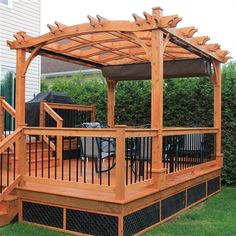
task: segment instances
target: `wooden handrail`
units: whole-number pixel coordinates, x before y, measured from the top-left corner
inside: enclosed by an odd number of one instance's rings
[[[210,127],[197,127],[191,128],[193,127],[188,128],[182,127],[170,127],[168,128],[164,128],[162,132],[163,136],[183,135],[186,134],[201,134],[212,133],[216,133],[220,130],[218,128]]]
[[[43,104],[44,111],[48,113],[56,122],[57,123],[57,127],[62,127],[63,119],[49,106],[45,101]]]
[[[14,144],[13,143],[17,141],[22,134],[22,129],[24,128],[19,128],[17,129],[11,134],[5,138],[5,139],[0,142],[0,153],[2,153],[8,148],[12,148],[10,147]]]
[[[0,98],[1,105],[4,109],[5,110],[12,116],[15,117],[16,113],[15,109],[3,98]]]
[[[25,127],[23,133],[29,135],[41,135],[60,136],[68,136],[75,137],[79,136],[88,137],[108,137],[115,138],[116,136],[116,131],[115,129],[107,128],[98,128],[94,129],[90,128],[64,128],[40,127]]]
[[[56,103],[51,103],[47,102],[47,103],[51,108],[58,109],[76,110],[81,111],[81,110],[92,111],[97,108],[96,107],[95,105],[88,106],[86,105],[70,104]]]

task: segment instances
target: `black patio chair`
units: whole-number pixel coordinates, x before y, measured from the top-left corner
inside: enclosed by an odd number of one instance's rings
[[[115,142],[113,138],[91,137],[78,137],[79,139],[80,151],[80,156],[82,160],[91,160],[95,162],[95,169],[97,173],[106,172],[111,170],[115,165]],[[100,123],[96,122],[92,122],[88,123],[83,123],[82,127],[85,128],[101,128],[101,127]]]

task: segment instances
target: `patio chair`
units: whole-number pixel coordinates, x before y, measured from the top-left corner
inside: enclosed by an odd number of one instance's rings
[[[114,139],[110,138],[84,137],[78,137],[79,139],[80,151],[80,155],[82,160],[89,160],[89,159],[95,162],[95,169],[97,173],[106,172],[111,170],[115,165],[115,144]],[[100,123],[96,122],[92,122],[90,123],[83,123],[82,127],[85,128],[101,128]],[[104,162],[107,161],[107,163]]]

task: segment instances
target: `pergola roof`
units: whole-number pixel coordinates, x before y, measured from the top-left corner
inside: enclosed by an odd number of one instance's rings
[[[111,21],[98,15],[96,18],[89,16],[89,23],[67,26],[56,21],[54,25],[48,25],[50,32],[37,37],[28,36],[25,32],[19,32],[13,36],[17,39],[8,43],[11,49],[24,49],[28,52],[34,51],[37,55],[41,55],[49,57],[92,67],[99,67],[111,65],[133,64],[142,63],[150,61],[152,30],[157,29],[163,31],[164,51],[163,56],[165,61],[169,61],[187,59],[203,58],[210,61],[215,60],[224,63],[230,58],[226,55],[230,52],[220,49],[220,44],[214,43],[206,43],[211,39],[207,36],[192,37],[198,31],[194,26],[182,28],[176,28],[177,24],[182,20],[178,15],[166,16],[158,16],[153,13],[152,15],[144,12],[144,18],[133,13],[134,21]]]

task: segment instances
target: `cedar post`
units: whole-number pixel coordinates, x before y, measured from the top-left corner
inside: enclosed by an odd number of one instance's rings
[[[0,97],[0,142],[3,138],[4,132],[4,112],[5,112],[3,107],[2,104],[2,99],[4,98]]]
[[[26,58],[26,54],[25,50],[21,49],[17,49],[16,52],[16,114],[15,118],[16,128],[22,127],[25,126],[25,78],[24,67]],[[24,174],[25,176],[25,172],[26,164],[25,166],[26,150],[26,143],[25,136],[23,133],[22,135],[16,143],[16,158],[18,161],[18,167],[19,175],[23,176]],[[22,187],[24,184],[22,181],[20,184]]]
[[[216,135],[216,143],[215,141],[216,147],[215,151],[216,153],[216,159],[217,159],[220,166],[223,167],[223,155],[221,152],[221,119],[222,99],[222,86],[221,69],[221,65],[219,62],[215,61],[213,62],[214,68],[214,72],[215,70],[213,83],[214,85],[214,128],[217,128],[218,130],[217,134]]]
[[[21,131],[21,135],[17,141],[16,144],[16,152],[18,163],[18,173],[21,177],[22,176],[26,175],[26,136],[23,131]],[[25,182],[23,180],[20,182],[20,186],[25,186]]]
[[[16,128],[20,127],[25,126],[25,74],[23,74],[26,55],[25,50],[21,49],[17,49],[16,54],[16,115],[15,119],[16,124]]]
[[[126,172],[125,165],[125,127],[127,126],[121,126],[123,125],[119,126],[116,126],[116,171],[116,178],[115,189],[116,199],[119,200],[124,200],[125,198],[125,170]]]
[[[107,123],[110,128],[114,127],[115,123],[115,90],[117,82],[115,81],[109,80],[107,79],[108,90],[107,95]]]
[[[151,60],[152,89],[151,106],[151,125],[153,129],[158,129],[158,136],[153,138],[152,153],[152,164],[154,181],[154,185],[159,188],[164,184],[165,172],[162,165],[162,149],[163,141],[162,137],[163,121],[163,32],[155,28],[152,32],[152,37]],[[162,15],[162,8],[153,8],[152,14],[154,19],[159,19]]]

